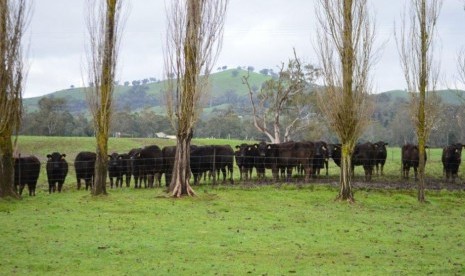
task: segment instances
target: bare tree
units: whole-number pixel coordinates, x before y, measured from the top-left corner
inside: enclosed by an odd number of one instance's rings
[[[438,112],[437,104],[437,95],[434,94],[439,74],[439,66],[435,64],[433,59],[434,49],[434,40],[437,20],[442,6],[442,0],[412,0],[410,3],[410,9],[408,18],[409,22],[409,27],[406,23],[406,18],[404,14],[399,36],[396,33],[396,39],[402,67],[404,75],[411,97],[411,116],[416,129],[419,151],[419,167],[418,198],[419,202],[425,202],[425,146],[432,128]]]
[[[29,16],[29,9],[26,0],[11,1],[9,0],[0,0],[0,197],[7,197],[20,198],[13,186],[14,180],[13,146],[12,135],[18,133],[21,121],[22,113],[22,95],[25,76],[23,61],[22,39],[24,34]]]
[[[201,112],[200,99],[205,94],[210,73],[220,51],[222,43],[223,30],[228,0],[177,0],[171,2],[171,9],[167,13],[168,24],[165,51],[165,68],[168,84],[166,91],[167,113],[177,133],[177,143],[173,173],[169,189],[172,196],[177,197],[184,195],[194,195],[195,193],[189,184],[190,174],[190,145],[193,134],[193,129]]]
[[[278,143],[289,140],[291,133],[299,128],[301,123],[310,116],[311,108],[305,100],[305,92],[309,92],[309,87],[319,76],[320,70],[309,64],[303,64],[294,51],[294,58],[289,60],[288,65],[282,63],[277,77],[264,82],[257,94],[254,88],[249,81],[250,75],[243,76],[243,83],[248,87],[250,101],[252,106],[253,122],[256,129],[267,136],[271,143]],[[284,129],[284,135],[281,134]],[[283,127],[284,121],[286,123]]]
[[[370,118],[373,111],[373,105],[369,97],[372,89],[369,75],[373,61],[374,26],[370,18],[366,0],[319,0],[317,9],[318,23],[317,40],[318,38],[317,49],[323,72],[325,87],[319,94],[319,104],[327,119],[329,125],[338,136],[342,144],[340,183],[340,191],[338,196],[340,200],[354,201],[351,183],[351,157],[357,140],[363,133],[370,122]]]
[[[458,55],[458,59],[457,68],[458,74],[457,78],[459,83],[463,86],[465,86],[465,48],[462,48],[459,53]],[[463,95],[464,94],[461,94],[459,95],[462,102],[463,103],[465,103],[465,99]]]
[[[89,51],[88,64],[89,82],[93,82],[93,86],[88,89],[87,98],[93,118],[95,132],[97,145],[96,149],[97,157],[95,167],[94,185],[92,191],[92,195],[106,194],[106,182],[108,166],[108,148],[109,128],[112,109],[112,103],[114,88],[115,73],[118,56],[118,52],[121,28],[120,16],[122,7],[122,0],[111,0],[101,1],[89,0],[88,26],[89,38]]]

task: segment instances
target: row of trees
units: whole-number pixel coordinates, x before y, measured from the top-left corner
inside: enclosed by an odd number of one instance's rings
[[[321,69],[302,64],[297,55],[286,64],[282,64],[279,73],[259,89],[250,86],[247,77],[242,79],[249,89],[249,96],[252,108],[254,126],[274,143],[289,139],[291,131],[298,129],[298,125],[318,118],[320,109],[327,123],[342,144],[341,170],[339,199],[354,202],[351,184],[351,157],[355,144],[366,132],[371,121],[373,110],[370,94],[372,90],[370,72],[373,64],[375,28],[367,6],[367,0],[318,0],[316,11],[318,25],[316,49]],[[190,0],[192,1],[173,1],[167,15],[168,25],[165,50],[165,67],[168,84],[165,91],[168,119],[177,135],[177,148],[170,192],[176,197],[195,194],[189,184],[189,146],[200,117],[208,85],[208,78],[221,47],[224,20],[228,1]],[[437,122],[436,110],[433,96],[428,95],[427,91],[434,91],[438,72],[433,61],[435,30],[442,0],[413,0],[410,4],[410,10],[396,36],[402,67],[412,100],[410,117],[416,130],[415,134],[420,150],[420,161],[418,193],[418,201],[425,202],[424,186],[425,145]],[[88,101],[92,112],[97,146],[96,178],[93,194],[105,194],[107,148],[112,110],[114,75],[117,59],[120,1],[108,0],[97,13],[93,12],[88,13],[96,16],[94,20],[89,20],[90,45],[89,56],[89,80],[93,84],[89,91]],[[304,104],[304,92],[320,74],[323,78],[324,86],[318,91],[318,105]],[[6,132],[0,127],[3,137],[8,137],[19,123],[13,119],[7,122]],[[5,81],[2,85],[2,94],[21,89]],[[15,78],[7,71],[15,67],[4,62],[2,70],[8,73],[8,81]],[[14,118],[22,111],[19,105],[9,104],[13,111]],[[2,148],[2,158],[7,156],[9,148]],[[7,15],[16,14],[10,10],[6,7]],[[294,119],[287,113],[298,114]],[[20,46],[16,44],[15,48],[19,53]],[[6,97],[7,101],[18,97]]]

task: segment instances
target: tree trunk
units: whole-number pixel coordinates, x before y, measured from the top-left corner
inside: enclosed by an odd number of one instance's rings
[[[351,203],[355,202],[353,195],[351,184],[351,154],[350,145],[346,144],[343,144],[342,147],[341,159],[340,176],[340,191],[337,200],[346,201]]]
[[[93,195],[106,195],[106,183],[108,167],[108,148],[109,128],[111,113],[113,92],[114,70],[116,63],[115,48],[116,34],[115,30],[116,26],[115,21],[117,5],[118,0],[107,0],[106,12],[104,45],[102,61],[100,90],[100,102],[95,115],[96,125],[97,127],[96,132],[97,148],[96,152],[97,156],[95,166],[94,184],[92,192]]]
[[[11,139],[11,135],[2,135],[0,138],[0,198],[4,198],[11,197],[16,199],[20,198],[14,186],[14,168],[13,151],[13,147]]]
[[[191,135],[184,136],[179,135],[177,139],[177,144],[176,149],[175,160],[171,182],[169,187],[169,191],[173,197],[190,196],[196,195],[194,191],[191,187],[189,183],[190,178],[191,174],[190,165],[190,149]]]
[[[101,133],[97,133],[97,147],[95,167],[94,182],[92,191],[92,195],[96,196],[99,195],[107,195],[106,187],[106,183],[108,167],[108,135]]]
[[[418,138],[419,156],[419,170],[418,193],[418,199],[421,203],[425,202],[425,196],[424,192],[425,186],[425,154],[426,132],[426,120],[425,107],[427,84],[428,79],[427,75],[428,70],[427,65],[428,61],[427,56],[428,42],[426,26],[426,2],[423,0],[421,4],[420,28],[421,40],[421,61],[419,81],[419,100],[417,134]]]

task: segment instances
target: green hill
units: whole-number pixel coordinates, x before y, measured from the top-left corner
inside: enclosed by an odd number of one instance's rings
[[[271,76],[239,69],[230,69],[211,74],[211,81],[210,90],[206,99],[203,118],[210,117],[213,110],[223,110],[231,107],[239,114],[250,107],[250,102],[247,88],[243,83],[242,77],[250,73],[249,80],[252,88],[259,88],[263,82],[271,78]],[[157,81],[144,84],[123,86],[121,85],[116,86],[115,95],[115,104],[116,110],[123,110],[133,112],[138,112],[144,109],[149,109],[161,115],[165,115],[165,108],[163,90],[166,84],[165,81]],[[68,110],[72,114],[77,114],[81,113],[88,114],[88,110],[85,92],[85,88],[73,88],[57,91],[40,97],[28,98],[24,99],[24,105],[27,111],[34,111],[38,109],[38,104],[39,100],[45,97],[66,98]],[[393,90],[373,95],[376,103],[377,103],[376,110],[384,116],[390,116],[396,113],[400,102],[409,102],[409,96],[407,92],[403,90]],[[465,96],[465,91],[459,90],[441,90],[437,92],[445,105],[458,105],[464,102]]]
[[[163,90],[166,84],[165,80],[133,86],[126,86],[120,85],[116,86],[114,97],[117,109],[121,109],[137,111],[147,107],[154,110],[163,112],[164,101]],[[207,103],[207,107],[221,106],[227,104],[236,104],[248,100],[248,92],[247,88],[242,82],[242,77],[248,74],[247,70],[231,69],[211,74],[211,89],[209,92],[209,100]],[[38,103],[43,97],[65,98],[70,112],[73,114],[80,113],[87,113],[87,105],[86,101],[85,88],[71,88],[54,92],[43,96],[24,99],[24,105],[27,111],[34,111],[38,109]],[[266,75],[250,72],[250,76],[249,80],[252,87],[260,87],[262,83],[271,77]]]
[[[449,105],[459,105],[465,102],[465,91],[461,90],[455,90],[449,89],[447,90],[439,90],[435,92],[441,99],[442,103]],[[375,95],[377,100],[385,102],[387,100],[391,101],[402,100],[409,101],[409,94],[404,90],[393,90],[380,93]]]

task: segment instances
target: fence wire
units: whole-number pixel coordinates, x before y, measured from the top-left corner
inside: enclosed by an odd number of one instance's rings
[[[312,167],[312,159],[290,157],[284,158],[256,157],[228,155],[196,155],[191,157],[191,170],[193,174],[190,181],[194,182],[194,176],[198,177],[201,184],[222,183],[229,180],[231,172],[233,183],[240,183],[245,181],[261,183],[265,182],[273,183],[274,179],[272,170],[274,166],[275,177],[278,172],[278,182],[286,181],[285,169],[292,170],[292,175],[288,176],[287,181],[303,181],[305,174],[305,168]],[[174,157],[134,159],[127,160],[126,168],[118,167],[119,170],[126,170],[131,176],[130,187],[134,185],[134,176],[139,177],[149,175],[161,180],[158,185],[165,185],[170,180],[165,177],[171,174],[174,161]],[[373,175],[370,182],[374,184],[399,183],[407,183],[414,180],[414,169],[410,168],[409,180],[402,178],[402,161],[398,151],[388,150],[383,175],[373,166]],[[428,148],[425,175],[430,182],[446,182],[441,156],[431,154]],[[313,172],[308,182],[312,183],[338,181],[340,169],[332,159],[328,159],[328,174],[326,174],[326,167],[320,168],[319,175]],[[76,175],[76,165],[87,165],[82,169],[88,174],[93,174],[94,168],[93,162],[67,161],[68,171],[65,181],[65,186],[76,186],[77,182]],[[41,159],[40,164],[40,171],[37,183],[38,187],[48,187],[48,180],[46,172],[47,159]],[[363,166],[355,166],[353,180],[361,182],[365,181],[365,174]],[[20,175],[15,178],[24,179],[36,172],[26,166],[18,167]],[[237,162],[247,162],[242,168],[251,168],[252,173],[248,172],[248,178],[241,174]],[[463,183],[463,168],[459,167],[456,183]],[[257,166],[265,169],[264,178],[257,176]],[[125,178],[123,173],[123,187],[126,187]],[[107,178],[107,185],[111,182]],[[137,167],[132,166],[137,162]],[[327,160],[320,159],[319,162]],[[215,175],[211,172],[215,170]],[[368,160],[359,160],[363,162]]]

